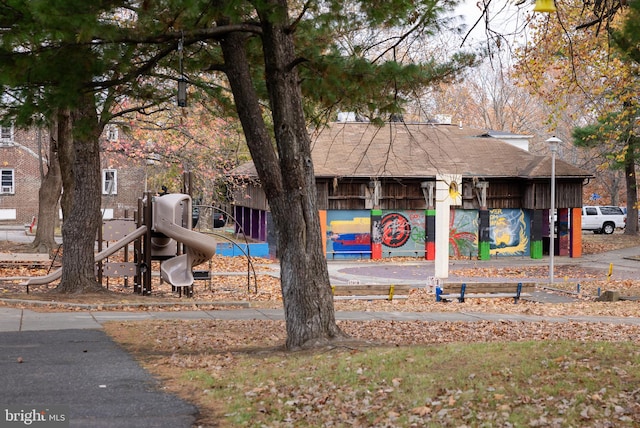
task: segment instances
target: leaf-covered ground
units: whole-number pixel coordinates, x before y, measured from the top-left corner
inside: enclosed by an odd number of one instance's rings
[[[38,305],[35,310],[60,310],[60,303],[71,303],[91,305],[91,309],[116,310],[171,310],[192,309],[196,306],[205,307],[207,303],[232,302],[266,308],[282,308],[279,278],[273,275],[275,271],[266,260],[254,259],[251,265],[243,257],[213,257],[211,270],[215,272],[210,285],[204,281],[196,281],[194,297],[178,296],[169,285],[154,277],[153,296],[141,296],[134,294],[131,279],[126,285],[122,279],[103,280],[110,292],[97,295],[61,295],[54,293],[55,285],[31,287],[31,293],[26,295],[24,286],[18,285],[20,281],[0,283],[0,298],[10,299],[3,304],[34,307],[25,302],[32,300],[53,302],[50,307]],[[619,279],[607,280],[603,273],[596,274],[587,267],[576,265],[556,267],[557,278],[581,278],[579,295],[575,282],[558,281],[554,287],[558,289],[565,289],[576,302],[559,304],[543,304],[523,300],[515,306],[512,299],[469,299],[464,303],[440,303],[424,289],[415,289],[408,299],[397,299],[391,302],[383,300],[335,300],[336,310],[443,312],[460,311],[510,313],[520,313],[534,315],[567,315],[640,316],[640,303],[633,301],[622,301],[614,303],[593,302],[598,290],[618,290],[621,295],[640,297],[640,275],[635,279]],[[541,278],[542,283],[549,273],[546,266],[516,266],[508,267],[474,267],[451,271],[459,276],[485,278]],[[584,233],[583,251],[586,255],[626,247],[638,246],[640,255],[640,238],[617,233],[613,235],[599,235]],[[0,277],[44,275],[48,270],[0,266]],[[29,252],[28,245],[0,241],[0,252]],[[82,306],[71,306],[66,310],[85,310]],[[382,263],[391,263],[404,261],[385,259]],[[373,262],[361,261],[365,266]],[[12,304],[11,299],[20,300]],[[153,306],[154,302],[163,306]],[[172,308],[166,304],[176,304]]]
[[[407,356],[400,362],[407,367],[388,379],[375,379],[364,363],[354,368],[356,385],[345,385],[323,376],[322,384],[307,374],[310,384],[296,384],[287,378],[269,376],[275,370],[290,370],[291,356],[281,351],[286,335],[284,323],[275,321],[196,321],[113,322],[104,329],[163,381],[164,388],[199,406],[201,426],[462,426],[519,426],[511,420],[515,413],[522,412],[524,426],[636,426],[640,424],[638,360],[639,326],[602,323],[498,322],[397,322],[378,320],[366,322],[338,322],[352,340],[323,351],[294,369],[301,373],[313,373],[319,365],[317,358],[331,359],[331,368],[340,361],[353,365],[361,350],[376,346],[374,355],[401,349],[455,343],[515,343],[538,342],[552,352],[561,352],[558,357],[534,359],[538,370],[535,382],[514,380],[521,374],[507,363],[487,372],[469,366],[470,360],[446,357],[445,382],[460,379],[462,386],[436,387],[417,402],[405,402],[395,395],[409,387],[416,356]],[[1,304],[40,310],[176,310],[215,307],[215,302],[232,302],[278,308],[282,306],[279,281],[260,260],[255,260],[258,276],[247,275],[247,260],[240,258],[214,258],[212,286],[198,281],[194,298],[179,297],[156,279],[153,297],[137,296],[120,281],[110,281],[108,294],[63,297],[51,292],[52,287],[35,287],[28,296],[23,287],[10,283],[0,284]],[[335,302],[336,310],[517,313],[533,315],[596,315],[626,317],[640,317],[639,301],[593,302],[596,288],[620,290],[623,295],[640,296],[640,279],[605,281],[576,266],[558,268],[560,276],[588,278],[581,283],[581,293],[573,303],[547,304],[523,301],[516,305],[509,299],[469,299],[464,303],[439,303],[424,289],[414,291],[407,300],[383,301],[343,300]],[[619,234],[586,236],[584,253],[593,253],[640,245],[640,240]],[[521,277],[545,277],[546,269],[533,266],[471,269],[457,273],[464,276]],[[603,345],[582,351],[579,345],[590,343],[618,342],[631,350],[604,363]],[[567,377],[568,384],[585,383],[581,387],[548,392],[564,374],[578,372],[578,378]],[[43,275],[44,270],[0,268],[0,276]],[[241,396],[246,410],[229,411],[230,394]],[[510,347],[508,358],[526,358],[530,351]],[[568,351],[553,351],[554,344],[569,340]],[[4,243],[0,250],[24,251],[25,247]],[[250,416],[244,423],[232,422],[243,412]],[[29,299],[52,302],[49,306],[29,304]],[[169,303],[173,306],[145,306],[149,303]],[[233,374],[239,378],[237,382],[226,379]],[[506,356],[498,350],[494,357]]]
[[[640,424],[640,349],[640,327],[602,323],[494,322],[339,322],[340,327],[352,337],[350,341],[336,343],[310,353],[286,353],[280,348],[285,338],[285,323],[277,321],[197,321],[114,322],[106,325],[106,331],[164,382],[166,389],[195,404],[200,410],[198,427],[307,427],[330,426],[384,427],[433,426],[468,427],[478,426],[585,427],[632,427]]]

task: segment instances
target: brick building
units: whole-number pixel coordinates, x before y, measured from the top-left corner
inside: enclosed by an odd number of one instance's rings
[[[35,129],[22,130],[12,126],[1,126],[0,131],[0,225],[16,225],[29,224],[38,213],[38,193],[41,181],[41,168],[46,171],[46,159],[49,147],[49,136],[47,130]],[[103,151],[101,157],[102,191],[102,206],[105,218],[123,217],[127,210],[130,216],[137,208],[137,201],[145,189],[146,174],[144,161],[132,159],[120,154]],[[115,126],[110,126],[105,129],[102,145],[104,147],[122,137]]]
[[[0,137],[0,224],[28,223],[38,212],[38,192],[40,185],[40,153],[45,153],[48,146],[48,135],[45,131],[37,130],[19,130],[12,126],[2,126]]]

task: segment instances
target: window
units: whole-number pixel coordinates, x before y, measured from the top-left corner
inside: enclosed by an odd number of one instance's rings
[[[619,207],[609,206],[601,206],[601,211],[603,215],[625,215]]]
[[[14,169],[2,169],[0,172],[0,194],[15,194],[15,184]]]
[[[0,145],[11,145],[13,142],[13,127],[12,125],[8,126],[2,125],[0,127]]]
[[[109,125],[106,130],[107,138],[108,141],[113,142],[118,141],[118,130],[117,126],[113,125]]]
[[[112,169],[104,169],[102,172],[102,194],[106,195],[117,194],[117,171]]]

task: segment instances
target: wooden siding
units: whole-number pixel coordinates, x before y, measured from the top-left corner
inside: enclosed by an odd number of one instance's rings
[[[515,179],[505,181],[490,181],[487,191],[487,206],[491,209],[513,209],[522,208],[522,196],[524,192],[524,184],[521,180]]]
[[[514,178],[512,179],[490,180],[487,190],[487,208],[492,209],[550,209],[550,181],[537,181]],[[373,209],[373,192],[368,180],[360,179],[345,179],[341,180],[317,179],[318,210],[356,210]],[[381,195],[378,208],[384,210],[415,210],[426,209],[426,203],[420,184],[422,180],[381,180]],[[556,208],[582,207],[582,180],[559,180],[556,184]],[[265,195],[260,185],[250,184],[246,188],[236,191],[234,195],[236,205],[262,210],[269,210]],[[479,209],[478,195],[479,189],[475,188],[471,179],[463,179],[463,209]]]
[[[582,199],[583,187],[582,180],[570,181],[556,180],[555,205],[556,208],[569,208],[582,207]],[[523,199],[523,208],[528,209],[551,209],[551,198],[550,181],[545,181],[534,181],[530,183],[525,192]]]
[[[265,194],[260,185],[249,183],[245,188],[237,189],[232,192],[234,205],[267,211],[269,209],[267,199]]]
[[[358,210],[374,208],[373,189],[369,184],[369,180],[317,180],[319,209],[336,210]],[[419,182],[404,182],[397,180],[391,181],[381,181],[381,192],[378,209],[390,210],[401,209],[424,209],[426,205]]]
[[[361,180],[346,180],[337,182],[333,181],[327,182],[327,201],[328,199],[327,209],[332,210],[355,210],[371,208],[371,199],[368,181],[366,183]]]

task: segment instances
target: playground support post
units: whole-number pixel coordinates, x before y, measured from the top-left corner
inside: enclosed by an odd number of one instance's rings
[[[143,262],[141,268],[141,273],[143,278],[142,285],[142,295],[151,295],[151,289],[152,268],[151,239],[152,215],[152,196],[150,192],[145,193],[143,212],[144,223],[147,227],[147,232],[144,236],[143,249]]]

